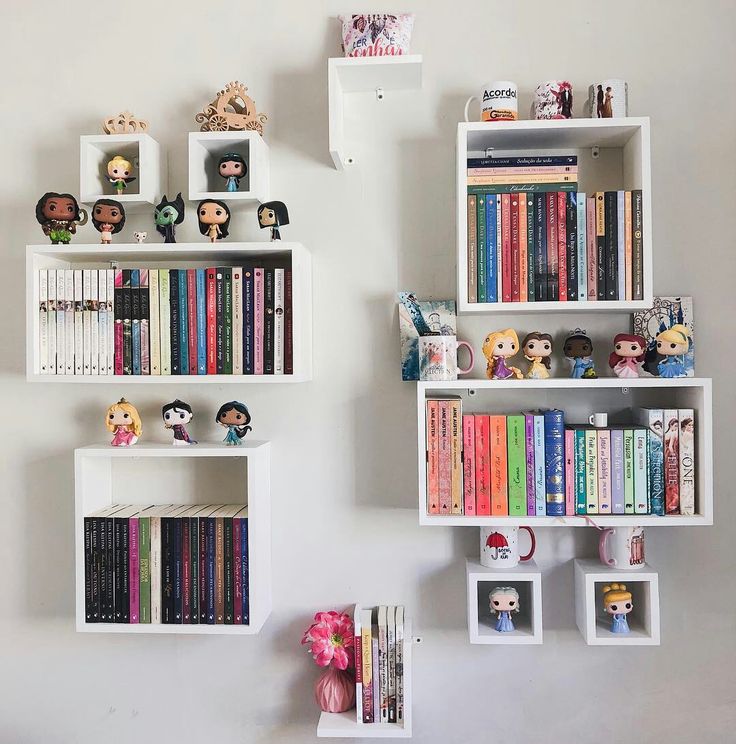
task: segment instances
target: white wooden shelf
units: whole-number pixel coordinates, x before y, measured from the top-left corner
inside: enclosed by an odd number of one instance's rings
[[[594,560],[574,560],[576,624],[588,645],[660,645],[660,627],[658,574],[647,567],[635,570],[619,570],[607,567]],[[633,608],[627,619],[631,632],[624,634],[612,633],[610,629],[610,617],[603,611],[602,594],[603,586],[612,582],[623,583],[632,594]]]
[[[543,642],[542,629],[542,600],[541,573],[533,560],[521,563],[517,567],[503,570],[487,568],[475,560],[466,559],[467,600],[467,618],[470,644],[503,645],[538,645]],[[490,612],[488,605],[488,593],[496,586],[513,586],[519,593],[520,612],[513,614],[512,619],[516,630],[509,632],[499,632],[495,630],[496,619]]]
[[[147,442],[128,447],[114,447],[108,444],[89,445],[75,450],[75,563],[76,585],[76,628],[78,632],[107,633],[137,633],[251,635],[258,633],[271,613],[271,555],[270,442],[245,440],[242,446],[229,446],[219,443],[205,443],[184,447]],[[248,506],[248,543],[250,575],[250,625],[86,623],[85,618],[85,587],[84,516],[121,501],[115,498],[115,475],[113,462],[121,459],[134,461],[142,458],[233,458],[240,474],[226,495],[228,503],[242,503]],[[223,494],[201,491],[193,502],[182,500],[182,495],[163,482],[159,500],[151,503],[190,503],[215,504],[223,502]]]
[[[713,524],[712,423],[712,383],[710,378],[687,378],[665,379],[652,377],[627,380],[614,377],[589,380],[576,380],[569,378],[551,378],[547,380],[508,380],[466,379],[450,382],[417,382],[417,445],[419,524],[423,526],[487,526],[491,525],[547,527],[587,527],[594,523],[600,526],[705,526]],[[512,414],[539,408],[558,408],[564,411],[566,423],[584,422],[592,412],[608,411],[610,422],[626,421],[628,409],[639,406],[665,408],[691,408],[695,411],[696,427],[696,512],[693,516],[615,515],[566,516],[562,517],[540,516],[501,517],[495,516],[432,516],[427,513],[426,472],[426,399],[447,395],[461,396],[464,413],[485,413]]]
[[[305,382],[312,378],[312,279],[311,254],[302,244],[284,241],[267,242],[195,243],[179,243],[111,244],[30,245],[26,247],[26,376],[28,381],[49,383],[134,384],[279,384]],[[287,375],[58,375],[40,374],[38,334],[39,317],[38,278],[40,269],[110,268],[112,261],[119,268],[190,268],[223,265],[255,265],[256,261],[267,267],[285,262],[292,268],[293,339],[293,374]]]
[[[593,311],[630,312],[651,307],[653,298],[650,130],[650,121],[648,117],[613,119],[525,120],[510,122],[479,122],[458,124],[457,141],[457,292],[459,313],[585,313]],[[574,154],[578,156],[579,190],[590,194],[600,190],[643,189],[643,299],[639,301],[589,301],[478,303],[468,302],[467,219],[467,156],[483,157],[491,149],[494,156],[531,156],[555,154]]]
[[[217,199],[225,201],[229,204],[267,201],[270,193],[269,149],[262,136],[256,131],[227,131],[223,132],[189,132],[189,200],[196,201],[207,199]],[[227,153],[239,153],[247,163],[248,173],[240,182],[240,189],[232,193],[225,190],[225,180],[219,174],[217,168],[218,159]]]
[[[341,57],[328,59],[329,133],[329,148],[336,170],[342,170],[356,162],[356,156],[347,143],[344,124],[345,98],[347,94],[358,93],[374,93],[380,102],[385,92],[418,89],[422,87],[422,55],[399,55],[352,58]]]
[[[80,201],[90,205],[100,198],[114,199],[124,204],[126,210],[146,209],[159,202],[161,196],[167,189],[167,170],[165,154],[157,142],[149,134],[140,134],[84,135],[80,137]],[[133,174],[136,180],[129,184],[123,193],[118,196],[114,188],[107,180],[107,165],[114,155],[121,155],[137,165]]]

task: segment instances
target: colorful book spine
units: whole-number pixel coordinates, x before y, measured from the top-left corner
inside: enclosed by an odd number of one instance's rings
[[[510,201],[510,225],[511,247],[511,298],[512,302],[516,302],[520,301],[520,222],[519,203],[521,194],[512,194]]]
[[[679,409],[678,413],[679,423],[679,468],[680,514],[688,516],[695,515],[695,418],[693,409]]]
[[[632,196],[631,191],[624,191],[624,215],[625,271],[625,299],[630,302],[633,298],[633,278],[632,267],[633,245]]]
[[[567,285],[568,271],[567,260],[568,256],[567,249],[567,194],[561,192],[556,194],[557,220],[557,235],[558,239],[557,244],[558,280],[558,301],[568,301],[568,289]]]
[[[520,166],[498,167],[494,166],[480,167],[468,167],[466,175],[469,177],[477,177],[493,175],[498,176],[520,176],[524,177],[535,176],[576,176],[578,173],[578,166],[572,166],[560,167],[552,165],[547,165],[543,166]]]
[[[648,467],[647,458],[647,437],[646,430],[636,428],[633,432],[634,468],[634,493],[635,497],[634,506],[634,512],[637,514],[646,514],[650,513],[650,507],[648,495],[647,480]]]
[[[245,267],[243,271],[243,314],[244,320],[243,343],[243,356],[244,374],[249,375],[254,374],[254,272],[252,267]],[[288,271],[288,277],[290,278],[292,272]]]
[[[451,455],[450,405],[448,400],[442,400],[438,402],[439,410],[439,464],[438,468],[439,474],[439,512],[442,516],[451,514],[452,500]]]
[[[140,324],[141,318],[140,283],[140,269],[131,269],[131,333],[132,355],[132,375],[141,375],[141,343]]]
[[[611,481],[612,485],[611,492],[611,513],[615,515],[625,514],[625,493],[624,470],[624,431],[621,429],[613,429],[610,436],[611,470]]]
[[[529,272],[528,259],[527,218],[527,193],[520,193],[517,198],[519,209],[519,302],[527,302],[529,298],[528,293],[528,276]]]
[[[605,299],[610,300],[619,300],[618,287],[618,229],[617,208],[618,196],[616,191],[608,191],[604,193],[605,247],[605,286],[606,290]]]
[[[545,452],[544,416],[541,414],[534,414],[534,469],[535,475],[534,479],[535,495],[535,516],[546,516],[546,485]]]
[[[151,375],[156,375],[158,376],[162,374],[161,360],[160,311],[160,288],[159,283],[160,271],[152,268],[149,272],[149,324],[150,346],[150,361]]]
[[[576,515],[585,515],[587,512],[586,489],[586,434],[585,430],[579,429],[575,429],[575,469]]]
[[[206,269],[198,268],[196,271],[196,314],[197,342],[196,346],[197,374],[202,375],[207,374],[207,312]]]
[[[594,196],[590,196],[585,199],[586,229],[586,244],[587,292],[586,299],[590,301],[598,300],[598,293],[597,289],[598,277],[597,259],[596,218],[596,202]]]
[[[575,463],[575,442],[574,431],[565,428],[564,438],[565,436],[565,515],[575,515],[576,511],[575,496],[575,484],[576,480]]]
[[[647,430],[648,495],[651,515],[665,516],[665,472],[664,449],[664,411],[660,409],[653,409],[639,408],[634,411],[636,422],[644,426]]]
[[[190,341],[189,334],[189,311],[188,288],[188,270],[184,269],[179,269],[177,274],[178,278],[178,309],[179,331],[179,367],[181,375],[186,375],[190,373],[189,360]]]
[[[551,172],[530,174],[524,173],[517,175],[500,174],[494,175],[495,171],[488,170],[479,174],[467,174],[467,185],[471,187],[478,186],[514,186],[523,185],[531,182],[537,185],[542,185],[564,183],[577,183],[577,174],[569,173]]]
[[[545,155],[543,156],[518,156],[467,158],[467,168],[515,168],[520,167],[524,168],[539,167],[555,168],[557,170],[565,172],[577,172],[572,168],[577,168],[577,155]]]
[[[140,621],[140,596],[139,592],[140,584],[140,559],[139,536],[139,520],[136,516],[129,519],[129,593],[129,622],[137,625]]]
[[[617,246],[617,297],[622,300],[626,298],[626,266],[625,207],[626,198],[623,190],[616,191],[616,212],[617,228],[616,232]]]
[[[451,494],[451,514],[456,515],[463,515],[463,497],[462,442],[462,421],[461,404],[459,398],[448,401],[450,441],[450,472]]]
[[[477,301],[483,303],[487,301],[486,286],[487,277],[486,262],[486,227],[485,210],[486,198],[484,194],[477,195],[476,210],[476,228],[477,232],[476,247],[477,295]]]
[[[74,354],[75,342],[74,333],[75,319],[74,296],[74,270],[70,269],[63,270],[64,277],[65,297],[65,329],[64,333],[65,339],[65,374],[70,375],[74,375]],[[106,357],[105,362],[105,374],[113,374],[108,369]],[[106,297],[107,299],[107,270],[103,270],[105,273]],[[106,341],[109,339],[107,326],[105,329]],[[109,299],[110,305],[110,310],[112,307],[112,296],[110,295]],[[106,313],[106,321],[108,314]]]
[[[39,298],[39,356],[38,369],[40,374],[49,374],[48,359],[48,271],[42,268],[39,272],[38,294]]]
[[[558,180],[547,183],[536,183],[533,177],[527,180],[521,180],[515,184],[502,184],[468,185],[467,190],[468,194],[497,194],[502,193],[517,194],[526,192],[529,193],[551,193],[575,191],[577,188],[577,181],[564,181]]]
[[[478,197],[474,194],[469,194],[467,198],[467,247],[468,291],[468,301],[473,303],[477,302],[477,205]]]
[[[291,269],[285,269],[284,280],[285,291],[284,292],[284,374],[290,375],[294,375],[294,344],[293,321],[293,277]]]
[[[170,375],[172,372],[171,341],[171,314],[170,291],[170,273],[168,269],[159,269],[159,293],[160,331],[161,375]]]
[[[501,231],[502,235],[501,252],[501,263],[502,275],[501,279],[502,287],[502,302],[512,302],[512,247],[511,224],[511,195],[507,193],[501,193]]]
[[[527,301],[536,301],[535,262],[535,203],[533,194],[525,194],[527,222],[526,226],[527,242]]]
[[[679,485],[679,417],[676,409],[664,409],[664,463],[665,485],[665,514],[679,514],[680,508]]]
[[[492,508],[492,488],[493,466],[492,462],[493,454],[493,448],[489,445],[491,434],[489,416],[476,414],[474,418],[475,432],[475,454],[474,458],[475,466],[476,508],[478,516],[490,516]]]
[[[115,269],[107,269],[105,272],[106,276],[107,312],[107,326],[106,330],[107,334],[107,374],[111,376],[114,374],[115,360],[115,348],[114,337],[115,333],[114,320],[114,313],[115,291],[114,283]]]
[[[474,516],[476,512],[475,469],[475,425],[474,416],[466,414],[462,416],[463,426],[463,494],[464,514],[468,516]]]
[[[370,610],[363,610],[361,617],[361,667],[363,724],[373,723],[375,719],[374,712],[373,677],[375,671],[373,663],[372,632],[371,614]]]
[[[139,622],[146,624],[151,623],[151,574],[150,551],[151,536],[150,533],[150,517],[141,516],[138,520],[139,528]],[[153,270],[152,274],[157,273]]]
[[[57,356],[56,341],[56,332],[57,328],[56,317],[57,302],[56,297],[57,288],[56,279],[56,270],[50,268],[47,272],[48,280],[47,289],[47,366],[48,374],[56,375],[56,360]],[[87,323],[84,328],[89,336],[89,320],[87,317]],[[85,374],[89,374],[89,364],[85,368]]]
[[[84,311],[83,298],[83,271],[75,268],[74,276],[74,374],[79,375],[84,374],[83,360],[84,356],[83,339],[83,315]],[[117,278],[119,274],[122,288],[122,274],[120,270],[112,270],[115,278],[114,283],[114,289],[115,301],[114,306],[115,318],[117,320],[118,305]],[[115,319],[114,323],[113,342],[115,348],[117,344],[117,323]],[[117,371],[117,352],[115,358],[116,366],[114,374],[122,374],[122,356],[120,363],[120,372]],[[122,350],[122,325],[120,331],[120,346]]]
[[[605,515],[611,513],[612,503],[612,487],[611,474],[610,431],[606,429],[599,429],[597,433],[598,465],[598,507],[599,513]]]
[[[55,271],[56,279],[56,329],[56,375],[64,375],[66,371],[65,355],[66,347],[66,340],[65,336],[66,326],[65,295],[65,276],[63,268]]]
[[[224,295],[224,276],[222,267],[217,267],[215,275],[215,326],[216,348],[216,368],[217,374],[223,374],[224,370],[225,338],[224,335],[225,314]]]
[[[233,602],[234,606],[233,611],[234,614],[233,619],[233,624],[242,624],[242,594],[243,590],[242,581],[242,570],[241,519],[237,517],[233,519]]]
[[[224,314],[222,328],[223,354],[223,365],[222,372],[225,374],[232,374],[233,370],[233,304],[232,267],[223,267],[221,270],[223,277],[223,306]]]
[[[525,430],[525,461],[526,483],[525,487],[526,495],[526,515],[535,516],[536,512],[535,467],[534,425],[534,414],[524,414]]]
[[[182,375],[182,330],[183,324],[180,317],[181,311],[180,295],[182,286],[179,279],[180,270],[172,268],[169,272],[170,322],[171,354],[171,375]]]
[[[595,192],[595,225],[596,247],[596,262],[597,270],[596,274],[597,300],[606,300],[606,288],[607,284],[606,275],[607,271],[606,250],[605,196],[604,192]]]
[[[546,194],[547,246],[547,274],[548,300],[553,301],[559,301],[559,274],[558,251],[557,208],[557,193],[554,191]]]
[[[150,334],[150,304],[149,275],[150,273],[148,269],[140,269],[140,334],[141,356],[141,374],[146,375],[151,375]]]
[[[625,429],[623,433],[624,461],[624,514],[635,514],[635,509],[634,501],[635,495],[634,464],[634,431],[631,429]]]
[[[479,515],[486,514],[497,516],[509,516],[508,463],[507,438],[507,416],[497,415],[485,417],[476,416],[476,421],[479,417],[488,420],[488,434],[485,441],[490,443],[489,469],[487,475],[490,486],[489,492],[490,498],[490,508],[488,512],[481,512],[479,503]]]
[[[598,464],[597,441],[597,434],[595,430],[585,430],[586,474],[586,482],[587,514],[598,514]]]
[[[565,512],[564,454],[564,416],[562,411],[558,410],[544,411],[545,434],[546,498],[547,516],[564,516]]]
[[[643,196],[641,190],[633,190],[632,192],[632,293],[634,301],[643,299]]]
[[[546,301],[548,297],[547,252],[546,196],[542,194],[534,194],[534,252],[535,258],[534,262],[535,272],[535,301]]]
[[[246,509],[246,516],[241,517],[241,558],[242,580],[243,591],[242,598],[242,610],[243,624],[248,625],[250,621],[250,600],[249,551],[249,522]]]
[[[435,515],[440,513],[439,506],[439,400],[428,400],[426,404],[426,420],[427,476],[426,480],[427,486],[427,510],[429,514]]]
[[[498,266],[497,223],[497,199],[492,194],[485,201],[485,237],[486,253],[485,257],[486,279],[485,284],[486,302],[498,302],[498,279],[497,270]]]
[[[217,374],[217,268],[211,267],[206,269],[206,293],[207,335],[207,375]]]
[[[99,329],[99,272],[96,270],[90,270],[90,311],[89,315],[90,329],[90,374],[95,375],[99,375],[99,346],[100,342]]]
[[[578,298],[579,273],[578,250],[578,214],[577,201],[579,197],[577,192],[570,192],[563,196],[566,196],[566,246],[567,268],[567,297],[569,301],[576,301]]]
[[[232,336],[233,358],[233,374],[240,375],[244,374],[243,355],[243,297],[242,286],[243,282],[242,271],[242,267],[233,267],[232,272]],[[283,315],[277,312],[277,320],[283,321]],[[283,269],[276,269],[277,275],[279,271],[283,274]]]
[[[526,516],[526,487],[525,418],[521,415],[511,415],[506,417],[507,429],[508,484],[509,516]],[[564,493],[563,495],[563,508],[564,506]]]
[[[265,306],[264,283],[264,268],[254,268],[254,374],[259,375],[264,374],[264,324]]]
[[[198,374],[197,364],[198,360],[197,355],[197,339],[199,331],[197,324],[197,288],[196,269],[186,269],[186,283],[187,299],[186,303],[187,311],[187,356],[188,364],[187,371],[189,375],[194,375]]]
[[[587,198],[585,192],[578,192],[576,196],[577,224],[577,242],[578,282],[577,297],[580,302],[588,299],[588,290],[587,247],[586,243],[587,237],[587,223],[586,219],[587,215]]]
[[[274,272],[274,374],[284,374],[284,292],[285,288],[284,281],[284,270],[276,268]]]

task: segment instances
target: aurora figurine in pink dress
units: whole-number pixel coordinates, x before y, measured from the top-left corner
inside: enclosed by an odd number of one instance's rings
[[[614,337],[614,349],[609,358],[609,366],[618,378],[639,378],[640,370],[645,357],[646,339],[638,334],[619,333]]]
[[[112,446],[132,446],[137,442],[142,432],[142,425],[140,416],[136,408],[122,397],[118,402],[110,406],[107,411],[105,424],[108,430],[113,433]]]
[[[506,364],[506,360],[516,355],[520,349],[518,336],[513,328],[491,333],[485,338],[482,349],[487,361],[487,367],[486,374],[489,379],[507,379],[511,378],[522,379],[524,374],[517,368]]]
[[[512,612],[519,612],[519,596],[518,592],[514,587],[506,586],[493,588],[489,595],[489,606],[491,613],[497,616],[495,626],[495,630],[499,632],[513,632],[515,628],[512,618]]]

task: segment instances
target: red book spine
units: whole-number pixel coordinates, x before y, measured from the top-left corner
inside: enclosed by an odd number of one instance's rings
[[[192,622],[191,614],[192,610],[192,584],[190,531],[191,527],[189,517],[182,517],[182,623],[191,624]]]
[[[558,277],[558,251],[557,228],[557,207],[556,192],[548,192],[546,196],[547,220],[547,257],[548,279],[548,300],[555,301],[559,299]]]
[[[511,236],[511,269],[512,301],[516,302],[520,301],[520,273],[521,269],[520,264],[519,227],[519,196],[515,194],[511,196],[510,228]]]
[[[463,415],[463,470],[464,514],[469,516],[476,515],[475,462],[475,419],[474,415]]]
[[[196,269],[187,269],[187,304],[188,326],[188,374],[195,375],[198,373],[197,368],[197,319],[196,304],[197,300],[196,291]]]
[[[594,197],[586,197],[586,242],[587,264],[587,300],[594,301],[598,299],[597,286],[597,251],[595,221],[596,217],[595,212],[595,201]]]
[[[293,374],[293,281],[291,269],[286,269],[284,273],[284,283],[285,287],[284,296],[284,374]]]
[[[233,550],[234,582],[234,624],[243,624],[242,601],[243,596],[242,573],[242,522],[241,518],[237,517],[233,519]]]
[[[567,213],[566,215],[567,203],[566,194],[563,192],[557,192],[557,231],[558,239],[557,243],[558,261],[558,273],[559,301],[568,301],[567,288]]]
[[[206,331],[207,349],[207,374],[217,374],[217,348],[216,327],[217,323],[216,316],[216,268],[206,268],[206,317],[207,327]]]
[[[489,417],[490,480],[491,506],[493,516],[508,516],[509,512],[508,495],[508,471],[506,415],[494,415]]]
[[[506,193],[501,195],[501,252],[502,302],[512,302],[512,262],[511,231],[511,199],[510,194]]]
[[[438,457],[439,483],[439,511],[441,515],[451,515],[451,493],[452,489],[451,468],[451,455],[450,408],[449,401],[439,401],[439,453]]]
[[[489,516],[491,513],[490,480],[489,415],[475,415],[474,419],[475,429],[475,470],[476,492],[476,507],[478,516]]]

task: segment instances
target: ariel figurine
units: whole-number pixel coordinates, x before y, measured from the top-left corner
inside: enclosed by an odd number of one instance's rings
[[[491,333],[486,338],[483,344],[482,349],[487,361],[487,367],[486,374],[489,379],[507,379],[513,377],[521,380],[523,376],[519,368],[506,366],[506,360],[516,355],[519,350],[519,341],[515,330],[510,328],[504,330]]]
[[[197,441],[192,439],[187,432],[186,425],[191,422],[193,415],[192,409],[190,405],[178,399],[162,406],[162,416],[165,428],[173,430],[173,446],[184,446],[197,444]]]
[[[572,365],[571,376],[574,379],[596,379],[597,376],[593,359],[592,360],[593,345],[592,341],[585,331],[580,329],[575,329],[565,340],[563,348],[563,352],[565,356]]]
[[[640,369],[645,357],[646,339],[640,335],[634,334],[620,333],[614,337],[614,349],[609,358],[609,366],[618,378],[638,378],[640,374]]]
[[[526,379],[549,379],[551,364],[550,359],[553,349],[552,337],[549,333],[535,332],[531,332],[527,334],[522,343],[522,350],[526,359],[531,362],[526,374]]]
[[[513,632],[515,628],[512,618],[512,612],[520,612],[519,605],[519,596],[518,592],[514,587],[506,586],[496,587],[489,593],[489,606],[491,613],[497,615],[495,630],[499,632]]]
[[[110,406],[107,410],[105,423],[108,430],[113,433],[112,446],[132,446],[137,442],[142,432],[142,425],[140,416],[136,408],[122,397],[118,402]]]
[[[603,587],[603,599],[604,609],[607,614],[611,615],[611,633],[625,634],[630,632],[627,616],[633,609],[632,595],[626,588],[625,584],[613,583]]]
[[[662,378],[675,378],[687,376],[683,357],[688,351],[690,344],[691,331],[685,326],[681,324],[676,324],[656,336],[656,344],[657,352],[664,357],[657,365],[657,371]]]
[[[245,404],[235,401],[230,401],[221,406],[216,416],[216,422],[228,429],[225,439],[222,441],[229,446],[238,446],[242,445],[242,440],[246,435],[253,428],[249,425],[251,421],[251,416]]]
[[[137,179],[131,176],[133,169],[133,164],[121,155],[116,155],[107,163],[107,179],[111,184],[119,197],[124,192],[128,184]]]

